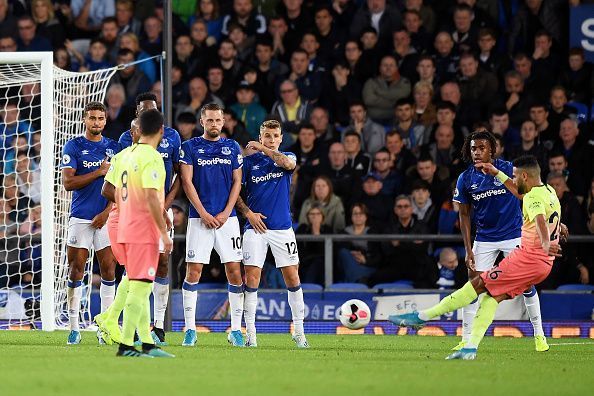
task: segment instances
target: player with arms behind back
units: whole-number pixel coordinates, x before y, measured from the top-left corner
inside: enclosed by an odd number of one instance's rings
[[[67,253],[69,268],[67,291],[67,300],[70,332],[66,344],[78,344],[81,340],[79,325],[79,315],[82,292],[82,281],[90,249],[94,249],[99,260],[101,277],[100,295],[101,299],[101,312],[105,311],[113,301],[115,293],[115,260],[111,250],[107,229],[105,225],[112,205],[100,194],[104,177],[110,166],[109,159],[117,151],[117,143],[111,139],[101,136],[106,123],[106,108],[101,102],[91,102],[84,107],[84,115],[85,135],[69,140],[64,147],[62,160],[60,165],[64,188],[68,191],[73,191],[70,216],[68,228]],[[103,342],[98,332],[99,343]]]
[[[466,252],[466,263],[470,279],[482,272],[490,270],[494,265],[499,254],[508,255],[520,244],[522,217],[520,203],[514,192],[505,188],[500,180],[489,174],[485,174],[481,168],[476,168],[480,164],[491,164],[509,177],[513,176],[513,166],[511,162],[495,158],[495,138],[489,131],[476,131],[466,137],[462,150],[463,159],[470,165],[458,178],[453,200],[459,204],[460,225]],[[536,290],[533,286],[522,294],[534,331],[536,351],[545,351],[549,349],[542,326],[539,298]],[[478,305],[474,302],[462,308],[463,314],[463,339],[453,350],[460,350],[468,342]],[[475,243],[471,242],[471,209],[476,229]]]
[[[214,247],[224,265],[228,282],[228,294],[231,313],[231,331],[228,337],[229,342],[235,346],[244,346],[244,340],[241,331],[241,320],[243,313],[243,283],[240,262],[242,256],[239,223],[234,209],[241,187],[243,157],[237,142],[220,136],[224,123],[223,110],[218,104],[210,103],[201,108],[200,122],[204,129],[203,136],[184,141],[180,155],[182,185],[191,204],[186,235],[186,256],[187,270],[182,289],[185,323],[186,329],[182,346],[193,346],[196,342],[196,324],[195,315],[198,284],[204,265],[209,263],[211,254]]]
[[[128,291],[126,297],[121,341],[117,355],[129,357],[173,357],[157,347],[150,333],[149,299],[159,260],[159,239],[163,241],[165,253],[170,253],[173,243],[167,232],[166,224],[163,215],[165,168],[161,157],[156,148],[162,140],[163,130],[163,115],[157,110],[153,109],[142,113],[139,118],[140,138],[138,144],[133,145],[122,157],[117,160],[114,177],[117,183],[115,197],[119,215],[117,241],[123,248],[122,252],[128,279]],[[134,335],[136,330],[142,345],[142,353],[134,349]]]
[[[290,186],[293,172],[296,166],[296,156],[292,153],[283,153],[278,151],[282,138],[281,124],[275,120],[268,120],[261,125],[259,142],[251,141],[246,148],[258,151],[244,159],[243,178],[247,193],[247,205],[238,197],[237,208],[247,219],[243,241],[243,259],[246,276],[245,299],[245,320],[247,328],[246,346],[257,347],[255,321],[257,302],[257,292],[264,263],[269,246],[276,261],[276,268],[280,268],[288,290],[288,300],[292,314],[294,326],[293,339],[299,348],[309,348],[304,332],[303,326],[304,314],[304,304],[298,271],[299,261],[295,236],[292,227],[290,208]]]
[[[165,126],[162,139],[157,148],[163,160],[166,173],[164,188],[165,188],[164,216],[170,237],[173,237],[173,213],[171,205],[180,188],[180,179],[175,177],[179,172],[179,155],[181,148],[181,140],[179,134],[175,129]],[[169,294],[169,281],[168,276],[169,254],[164,253],[162,241],[160,247],[159,265],[155,279],[153,292],[154,300],[154,326],[152,335],[157,345],[167,345],[165,341],[164,320]],[[146,110],[157,109],[157,98],[155,94],[149,92],[139,94],[136,98],[136,114],[138,118]],[[119,140],[119,146],[120,150],[132,145],[133,140],[131,130],[123,132]]]
[[[523,196],[522,206],[523,222],[521,230],[521,245],[502,260],[500,264],[474,277],[460,289],[446,297],[433,307],[419,312],[390,316],[389,320],[400,326],[421,327],[429,320],[465,306],[485,292],[479,299],[479,307],[473,322],[471,334],[463,348],[451,354],[447,359],[457,359],[470,360],[475,359],[478,347],[487,329],[492,322],[498,305],[501,301],[512,298],[546,279],[551,270],[555,257],[560,255],[559,237],[566,238],[566,228],[561,225],[561,207],[554,189],[548,185],[543,184],[540,178],[540,168],[535,156],[525,156],[514,160],[513,182],[500,170],[490,163],[475,164],[478,169],[498,178],[505,185],[511,187]]]

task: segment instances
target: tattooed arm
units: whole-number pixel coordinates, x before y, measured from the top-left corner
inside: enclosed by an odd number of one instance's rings
[[[250,141],[246,147],[246,148],[250,148],[255,150],[260,151],[266,155],[274,161],[278,166],[290,171],[294,170],[296,166],[296,162],[283,153],[269,149],[260,143],[255,141]]]

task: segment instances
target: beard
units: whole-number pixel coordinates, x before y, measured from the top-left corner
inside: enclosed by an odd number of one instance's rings
[[[211,129],[206,130],[207,135],[212,138],[215,138],[220,136],[221,132],[219,129],[215,128],[211,128]]]
[[[522,182],[521,182],[517,184],[518,193],[521,194],[525,194],[527,192],[526,185]]]
[[[91,128],[90,130],[89,128],[89,132],[94,136],[97,136],[101,134],[102,133],[102,129],[97,129]]]

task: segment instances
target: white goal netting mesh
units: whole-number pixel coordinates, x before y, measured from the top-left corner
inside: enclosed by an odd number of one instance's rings
[[[61,158],[63,147],[68,140],[84,133],[83,116],[84,105],[92,101],[103,102],[109,81],[115,72],[116,68],[76,74],[53,67],[53,120],[54,134],[53,157],[50,161],[41,158],[41,63],[9,64],[0,61],[0,149],[2,185],[0,208],[0,328],[11,328],[38,324],[40,319],[40,295],[42,275],[54,275],[54,314],[57,328],[67,325],[66,290],[68,267],[66,252],[66,242],[71,193],[65,191],[62,184],[61,172],[58,168]],[[41,164],[52,164],[54,171],[54,207],[42,207],[41,196]],[[54,274],[41,274],[41,233],[51,232],[54,243]],[[86,264],[80,322],[83,327],[90,323],[90,303],[93,255]],[[53,210],[55,219],[54,224],[41,224],[41,214],[42,210]]]

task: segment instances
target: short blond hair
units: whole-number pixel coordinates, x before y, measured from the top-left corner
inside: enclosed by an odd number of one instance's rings
[[[281,130],[281,134],[282,132],[281,125],[279,121],[275,120],[267,120],[263,122],[260,127],[260,133],[267,129],[277,129]]]

